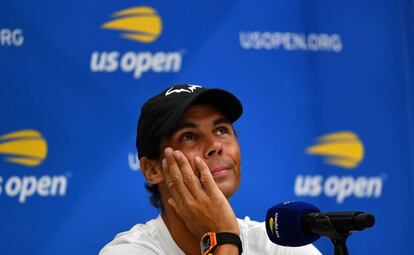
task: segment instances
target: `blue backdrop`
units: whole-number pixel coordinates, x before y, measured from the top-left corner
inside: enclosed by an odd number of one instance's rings
[[[191,83],[228,89],[238,96],[244,105],[244,115],[236,124],[242,151],[242,185],[231,201],[238,217],[249,216],[256,220],[264,220],[267,208],[281,201],[300,200],[315,204],[323,211],[361,210],[375,214],[377,221],[374,228],[353,235],[349,240],[350,254],[409,254],[409,245],[414,237],[414,225],[410,219],[414,212],[414,113],[413,2],[409,0],[343,1],[302,1],[298,0],[262,1],[103,1],[20,1],[2,0],[0,7],[0,254],[95,254],[118,233],[156,216],[158,212],[150,206],[136,158],[135,130],[140,108],[146,99],[172,84]],[[326,239],[315,244],[325,254],[332,254],[332,246]]]

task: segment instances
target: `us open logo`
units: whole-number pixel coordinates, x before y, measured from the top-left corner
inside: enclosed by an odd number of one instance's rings
[[[47,141],[39,131],[31,129],[28,130],[21,130],[13,132],[0,136],[0,157],[2,161],[11,164],[16,164],[20,166],[24,169],[27,169],[30,175],[14,175],[6,177],[0,175],[0,196],[4,195],[8,197],[16,197],[19,203],[25,203],[27,199],[34,196],[45,197],[50,197],[65,196],[69,178],[65,175],[49,175],[35,176],[36,172],[39,172],[39,167],[46,159],[48,151]],[[0,173],[3,171],[0,168]]]
[[[41,133],[35,130],[23,130],[15,132],[1,136],[0,137],[0,155],[4,155],[4,161],[23,165],[28,167],[32,167],[40,165],[47,156],[47,143],[41,134]]]
[[[112,73],[117,71],[121,71],[127,73],[131,73],[135,79],[141,78],[144,73],[152,72],[155,73],[178,73],[181,69],[183,58],[183,50],[179,51],[164,51],[150,52],[143,47],[142,51],[128,51],[124,52],[118,51],[94,51],[91,56],[90,63],[90,71],[97,73]],[[163,27],[163,23],[161,17],[154,8],[147,6],[139,6],[118,11],[112,14],[112,19],[102,24],[101,28],[104,30],[109,30],[114,34],[118,33],[120,38],[138,43],[145,46],[150,43],[155,43],[161,35]]]
[[[319,175],[311,175],[301,174],[296,177],[294,188],[295,195],[299,197],[317,197],[324,196],[334,198],[338,204],[342,203],[348,198],[352,197],[360,199],[365,198],[377,198],[381,197],[384,179],[382,176],[358,176],[347,174],[342,176],[334,175],[327,176]],[[307,155],[322,157],[323,161],[327,164],[335,166],[346,171],[354,169],[355,171],[364,158],[365,151],[363,142],[356,133],[349,131],[339,131],[318,137],[315,144],[306,148]]]
[[[117,12],[112,15],[114,19],[102,25],[102,28],[106,29],[123,31],[120,37],[144,43],[149,43],[153,42],[158,38],[161,33],[162,27],[162,23],[161,18],[158,14],[153,8],[149,7],[135,7],[128,9]]]
[[[351,132],[344,131],[346,132],[338,132],[322,136],[317,139],[317,144],[307,148],[306,151],[309,155],[323,156],[325,163],[338,166],[343,168],[350,169],[356,168],[362,160],[364,156],[364,147],[362,142],[357,135]]]

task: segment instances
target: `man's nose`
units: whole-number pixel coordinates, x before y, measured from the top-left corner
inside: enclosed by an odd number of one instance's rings
[[[205,158],[210,158],[217,155],[220,156],[222,155],[223,151],[223,146],[222,142],[218,141],[215,139],[214,139],[207,142],[207,147],[205,151]]]

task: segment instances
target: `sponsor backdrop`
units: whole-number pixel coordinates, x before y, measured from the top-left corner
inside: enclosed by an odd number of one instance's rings
[[[411,217],[414,213],[413,152],[414,139],[413,30],[413,6],[410,0],[384,1],[301,1],[297,0],[265,1],[125,1],[57,1],[25,2],[2,0],[0,8],[0,254],[95,254],[119,232],[157,216],[158,211],[150,207],[138,163],[135,146],[135,129],[141,105],[150,96],[173,84],[186,83],[225,88],[235,93],[244,104],[244,115],[236,124],[242,151],[242,183],[238,193],[230,200],[239,218],[249,215],[253,219],[263,221],[267,209],[277,203],[288,200],[298,200],[313,203],[325,211],[361,210],[375,214],[377,221],[374,228],[352,235],[349,241],[350,254],[409,254],[414,232]],[[324,238],[315,244],[325,254],[333,254],[332,245]]]

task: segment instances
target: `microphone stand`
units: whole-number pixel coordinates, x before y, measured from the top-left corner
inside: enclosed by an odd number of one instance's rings
[[[351,232],[346,230],[338,230],[338,229],[334,227],[329,218],[329,217],[321,215],[315,219],[316,225],[317,225],[319,230],[319,234],[320,234],[329,238],[333,244],[334,246],[334,255],[349,255],[348,249],[346,243],[347,239],[351,234]]]
[[[331,239],[331,241],[334,245],[334,255],[349,255],[348,250],[346,245],[346,241],[347,237],[343,238],[337,239]]]

